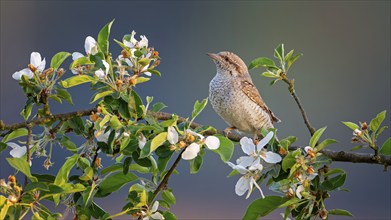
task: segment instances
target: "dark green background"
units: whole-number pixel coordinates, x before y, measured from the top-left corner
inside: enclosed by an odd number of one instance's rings
[[[356,145],[350,143],[351,131],[342,125],[340,121],[367,121],[383,110],[390,111],[390,1],[384,1],[237,1],[192,1],[188,2],[166,1],[96,1],[1,1],[1,9],[0,118],[8,123],[21,121],[20,111],[25,101],[22,91],[11,76],[15,71],[25,68],[31,52],[38,51],[49,60],[57,51],[84,52],[84,40],[87,35],[96,36],[100,28],[112,19],[116,19],[112,29],[112,38],[120,39],[134,29],[139,34],[145,34],[151,43],[160,53],[162,78],[155,77],[150,83],[138,86],[137,90],[141,96],[154,96],[154,101],[162,101],[170,107],[165,110],[184,116],[190,115],[194,101],[208,96],[208,85],[215,72],[215,66],[205,54],[225,50],[233,51],[242,57],[246,63],[259,56],[272,56],[274,47],[283,41],[288,49],[294,49],[305,54],[291,70],[290,75],[296,79],[297,91],[314,126],[318,128],[328,125],[325,136],[339,140],[333,149],[348,150]],[[239,219],[243,214],[248,204],[260,195],[256,192],[247,200],[234,194],[234,187],[238,177],[226,178],[231,169],[220,161],[217,155],[207,152],[201,172],[197,175],[189,175],[187,162],[182,162],[179,167],[180,175],[173,176],[169,183],[177,197],[177,204],[171,209],[181,219]],[[390,219],[390,171],[384,172],[382,166],[345,163],[335,163],[333,167],[343,167],[349,174],[345,185],[351,191],[334,193],[326,204],[328,208],[342,208],[350,210],[358,219]],[[299,112],[285,85],[279,83],[271,88],[268,84],[269,80],[260,76],[258,71],[250,71],[255,83],[268,105],[282,121],[277,127],[280,137],[292,135],[298,136],[300,145],[306,145],[310,139]],[[86,87],[72,89],[75,106],[55,104],[54,112],[66,112],[71,110],[89,108],[88,101],[91,94]],[[209,105],[196,122],[212,125],[222,130],[226,126]],[[125,195],[119,193],[105,200],[97,200],[112,213],[119,211]],[[4,162],[8,152],[1,154],[1,178],[7,177],[12,171]],[[58,170],[62,163],[64,150],[56,148],[54,170]],[[33,160],[33,172],[42,172],[42,158]],[[112,41],[111,46],[113,54],[118,54],[119,48]],[[382,144],[390,133],[388,129],[378,142]],[[278,211],[268,217],[280,219]],[[242,154],[238,148],[232,161]],[[106,159],[102,165],[107,166],[111,161]],[[390,126],[390,117],[386,116],[386,123]],[[267,195],[274,194],[265,189]]]

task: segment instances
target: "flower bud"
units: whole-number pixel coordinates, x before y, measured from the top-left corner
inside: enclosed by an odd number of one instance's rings
[[[123,57],[124,58],[129,58],[130,56],[130,55],[126,50],[122,50],[121,53],[121,54]]]
[[[361,128],[362,130],[366,130],[368,127],[366,122],[364,122],[361,124]]]
[[[116,80],[116,84],[118,88],[122,86],[123,82],[122,80],[118,79]]]
[[[170,151],[175,151],[176,150],[176,146],[174,145],[170,145],[169,148]]]
[[[99,157],[97,157],[94,162],[94,166],[99,168],[99,167],[103,166],[101,164],[101,158]]]
[[[31,64],[28,64],[28,68],[33,72],[34,72],[38,69]]]
[[[65,70],[63,68],[59,68],[61,69],[58,69],[57,73],[58,77],[60,77],[64,74]]]
[[[17,186],[19,185],[14,185],[13,188],[15,191],[15,192],[19,194],[21,191],[21,187]]]
[[[293,189],[291,188],[290,187],[286,194],[288,198],[289,197],[293,197],[295,194]]]
[[[124,137],[129,137],[131,135],[127,132],[125,132],[123,133]]]
[[[99,118],[99,116],[93,112],[92,113],[89,117],[91,121],[96,122]]]
[[[157,57],[159,56],[159,52],[158,51],[154,51],[152,56],[156,58]]]
[[[4,179],[0,179],[0,186],[3,187],[8,187],[8,186],[5,181]]]
[[[179,148],[181,148],[181,149],[185,147],[186,145],[187,144],[183,141],[180,141],[178,144]]]
[[[361,130],[357,129],[356,128],[353,132],[353,135],[360,137],[361,137],[363,133],[362,132]]]
[[[54,71],[54,69],[53,68],[49,68],[45,70],[41,73],[40,77],[41,76],[43,78],[48,77],[52,76],[51,75]]]
[[[323,208],[320,212],[319,215],[321,218],[322,219],[327,219],[328,214],[327,210]]]
[[[11,203],[15,204],[18,200],[18,198],[14,195],[9,195],[8,199]]]
[[[10,175],[9,174],[8,181],[12,183],[16,183],[16,177],[12,175]]]
[[[97,113],[102,113],[102,109],[99,105],[97,108]]]
[[[309,166],[306,171],[307,171],[308,175],[309,173],[310,175],[314,173],[314,168],[311,166]]]
[[[280,155],[286,155],[287,153],[287,151],[282,147],[280,147],[279,152]]]
[[[186,138],[187,142],[191,142],[191,143],[195,141],[195,137],[192,135],[188,133]]]
[[[131,77],[129,81],[130,85],[136,85],[137,83],[137,79],[132,77],[132,79]]]
[[[46,157],[48,158],[44,161],[43,167],[44,166],[47,171],[53,164],[50,159],[50,157]]]

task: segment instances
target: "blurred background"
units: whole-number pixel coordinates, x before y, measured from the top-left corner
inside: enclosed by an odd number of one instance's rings
[[[352,132],[340,121],[368,121],[382,110],[387,110],[386,125],[390,125],[390,1],[382,1],[190,1],[186,2],[174,1],[7,1],[1,0],[0,118],[7,123],[19,122],[23,120],[19,114],[26,100],[18,84],[11,76],[16,71],[23,69],[29,62],[30,52],[37,51],[49,61],[57,51],[84,52],[84,38],[89,35],[96,37],[100,28],[111,20],[116,19],[112,29],[111,39],[119,39],[133,30],[146,36],[162,58],[160,68],[162,78],[154,77],[149,83],[138,86],[137,91],[142,97],[154,95],[154,101],[160,101],[169,106],[165,111],[176,113],[185,117],[191,114],[194,101],[208,96],[208,86],[215,73],[215,66],[206,53],[226,50],[235,52],[247,63],[259,56],[272,57],[274,47],[280,43],[285,43],[286,50],[294,49],[304,54],[290,71],[290,77],[296,78],[296,90],[313,125],[317,128],[329,126],[324,135],[340,142],[330,149],[348,150],[355,146],[350,143]],[[177,203],[171,209],[180,219],[239,219],[244,213],[248,204],[260,196],[255,191],[248,200],[235,194],[234,189],[238,176],[227,178],[231,168],[221,162],[218,156],[208,151],[199,175],[190,175],[188,162],[182,162],[178,169],[180,175],[171,177],[169,184],[177,198]],[[343,167],[349,175],[344,186],[351,191],[334,193],[327,201],[326,207],[347,209],[353,213],[357,219],[390,219],[391,196],[390,183],[390,171],[383,173],[383,167],[378,165],[343,163],[334,163],[333,167]],[[304,146],[308,144],[309,136],[298,109],[290,95],[285,84],[279,83],[271,87],[268,79],[259,75],[260,70],[251,71],[255,83],[269,107],[283,121],[277,126],[280,138],[292,135],[299,137],[298,144]],[[91,93],[87,87],[80,86],[69,90],[73,95],[75,106],[54,104],[53,112],[58,113],[91,107],[88,103]],[[104,200],[97,200],[110,213],[120,212],[127,190],[125,186],[122,191]],[[196,121],[223,130],[226,126],[209,105]],[[9,153],[5,150],[1,155],[0,178],[5,178],[13,172],[4,159]],[[64,159],[64,150],[56,148],[51,170],[58,170]],[[43,158],[33,160],[32,172],[43,172]],[[111,51],[116,57],[121,50],[112,40]],[[269,219],[281,219],[280,210],[268,215]],[[390,128],[378,140],[382,144],[390,134]],[[242,155],[241,149],[237,148],[232,160]],[[106,166],[114,161],[105,160],[102,165]],[[263,186],[265,194],[274,194]]]

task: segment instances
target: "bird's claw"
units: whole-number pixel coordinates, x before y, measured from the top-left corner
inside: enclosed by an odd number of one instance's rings
[[[228,137],[231,132],[231,131],[237,129],[234,127],[229,127],[225,129],[224,130],[224,136],[227,137]]]

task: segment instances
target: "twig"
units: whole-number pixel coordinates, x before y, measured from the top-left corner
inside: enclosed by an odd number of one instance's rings
[[[311,135],[312,136],[315,132],[315,128],[311,126],[305,111],[301,103],[299,98],[296,94],[294,86],[294,80],[290,80],[287,78],[285,73],[282,73],[281,75],[281,79],[286,83],[289,85],[288,89],[292,97],[293,97],[299,108],[305,123]]]
[[[161,191],[165,188],[166,188],[168,181],[170,177],[176,168],[179,163],[181,159],[181,156],[186,148],[184,148],[179,154],[176,159],[175,161],[167,173],[154,192],[150,200],[149,205],[151,205],[150,203],[154,200],[159,193]]]
[[[31,158],[30,151],[30,146],[32,142],[32,126],[31,124],[27,124],[26,127],[28,131],[26,146],[26,160],[29,165],[30,163]],[[26,186],[28,183],[28,178],[29,177],[25,176],[25,181],[24,185]]]

